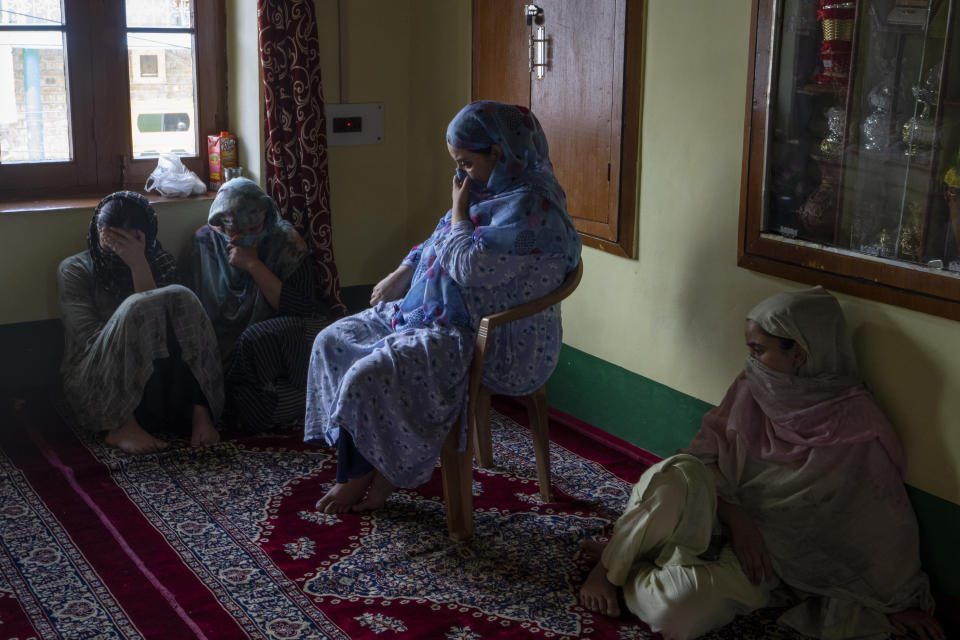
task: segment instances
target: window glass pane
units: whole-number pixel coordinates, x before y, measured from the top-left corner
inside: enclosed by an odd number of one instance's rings
[[[138,131],[142,133],[151,133],[160,132],[162,129],[163,114],[157,113],[148,114],[144,113],[137,116],[136,126]]]
[[[157,34],[134,33],[128,35],[130,90],[133,154],[134,158],[153,157],[161,154],[196,155],[197,133],[194,126],[196,112],[194,82],[194,56],[192,34]]]
[[[0,4],[0,25],[39,25],[62,24],[61,0],[3,0]]]
[[[186,113],[142,113],[137,118],[136,126],[140,133],[170,132],[183,131],[190,129],[190,116]]]
[[[183,131],[190,128],[190,116],[186,113],[163,113],[162,130],[165,131]]]
[[[139,56],[140,68],[140,77],[159,77],[158,54],[144,54]]]
[[[64,59],[64,35],[60,32],[0,31],[0,163],[14,163],[70,160],[72,156],[68,100]]]
[[[893,261],[899,265],[960,276],[960,49],[948,45],[959,29],[948,2],[913,0],[893,3],[879,0],[842,1],[822,6],[807,0],[785,0],[775,32],[779,49],[771,91],[767,171],[764,184],[764,231],[792,243],[812,243],[867,260]]]
[[[193,27],[193,8],[191,0],[126,0],[126,16],[127,26],[131,28],[140,27]]]

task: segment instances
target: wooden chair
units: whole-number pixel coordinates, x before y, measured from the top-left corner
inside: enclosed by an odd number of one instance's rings
[[[546,296],[482,318],[476,337],[468,390],[468,431],[465,451],[458,451],[459,430],[455,425],[450,431],[441,450],[441,469],[449,535],[455,541],[469,540],[473,534],[473,513],[472,477],[474,450],[480,467],[488,468],[494,465],[488,419],[491,391],[481,383],[488,339],[494,327],[536,314],[568,297],[577,288],[582,276],[582,260],[566,277],[559,287]],[[531,394],[519,397],[526,405],[533,438],[540,494],[544,502],[550,502],[550,463],[548,422],[545,384]]]

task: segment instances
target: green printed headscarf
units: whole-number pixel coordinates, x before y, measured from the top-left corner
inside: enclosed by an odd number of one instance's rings
[[[256,246],[258,256],[271,272],[282,281],[296,271],[308,254],[305,242],[292,225],[281,219],[276,203],[251,179],[237,177],[221,186],[211,206],[208,217],[209,232],[198,234],[193,261],[194,288],[220,334],[225,328],[235,328],[238,333],[252,323],[267,319],[276,315],[250,274],[233,266],[228,261],[231,246]]]

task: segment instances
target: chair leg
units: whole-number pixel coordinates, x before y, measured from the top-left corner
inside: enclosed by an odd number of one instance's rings
[[[465,452],[457,451],[459,436],[458,424],[454,424],[444,442],[441,452],[441,470],[449,536],[453,541],[467,541],[473,536],[472,488],[473,450],[472,439],[468,437]]]
[[[546,503],[551,502],[551,482],[549,436],[549,425],[546,398],[546,389],[543,385],[527,398],[527,407],[530,427],[533,439],[541,498]]]
[[[475,449],[478,466],[485,468],[491,468],[494,463],[492,450],[491,435],[489,423],[489,412],[491,400],[490,390],[481,385],[477,397],[475,411],[469,416],[473,423],[471,427],[472,434],[475,438]]]

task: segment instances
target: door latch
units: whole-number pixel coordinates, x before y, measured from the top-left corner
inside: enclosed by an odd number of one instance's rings
[[[532,31],[529,37],[529,72],[536,75],[537,79],[542,79],[548,66],[547,57],[547,48],[548,40],[543,26],[544,18],[543,9],[535,4],[524,4],[524,14],[527,25],[532,27],[534,23],[538,25],[536,29],[536,36]]]

